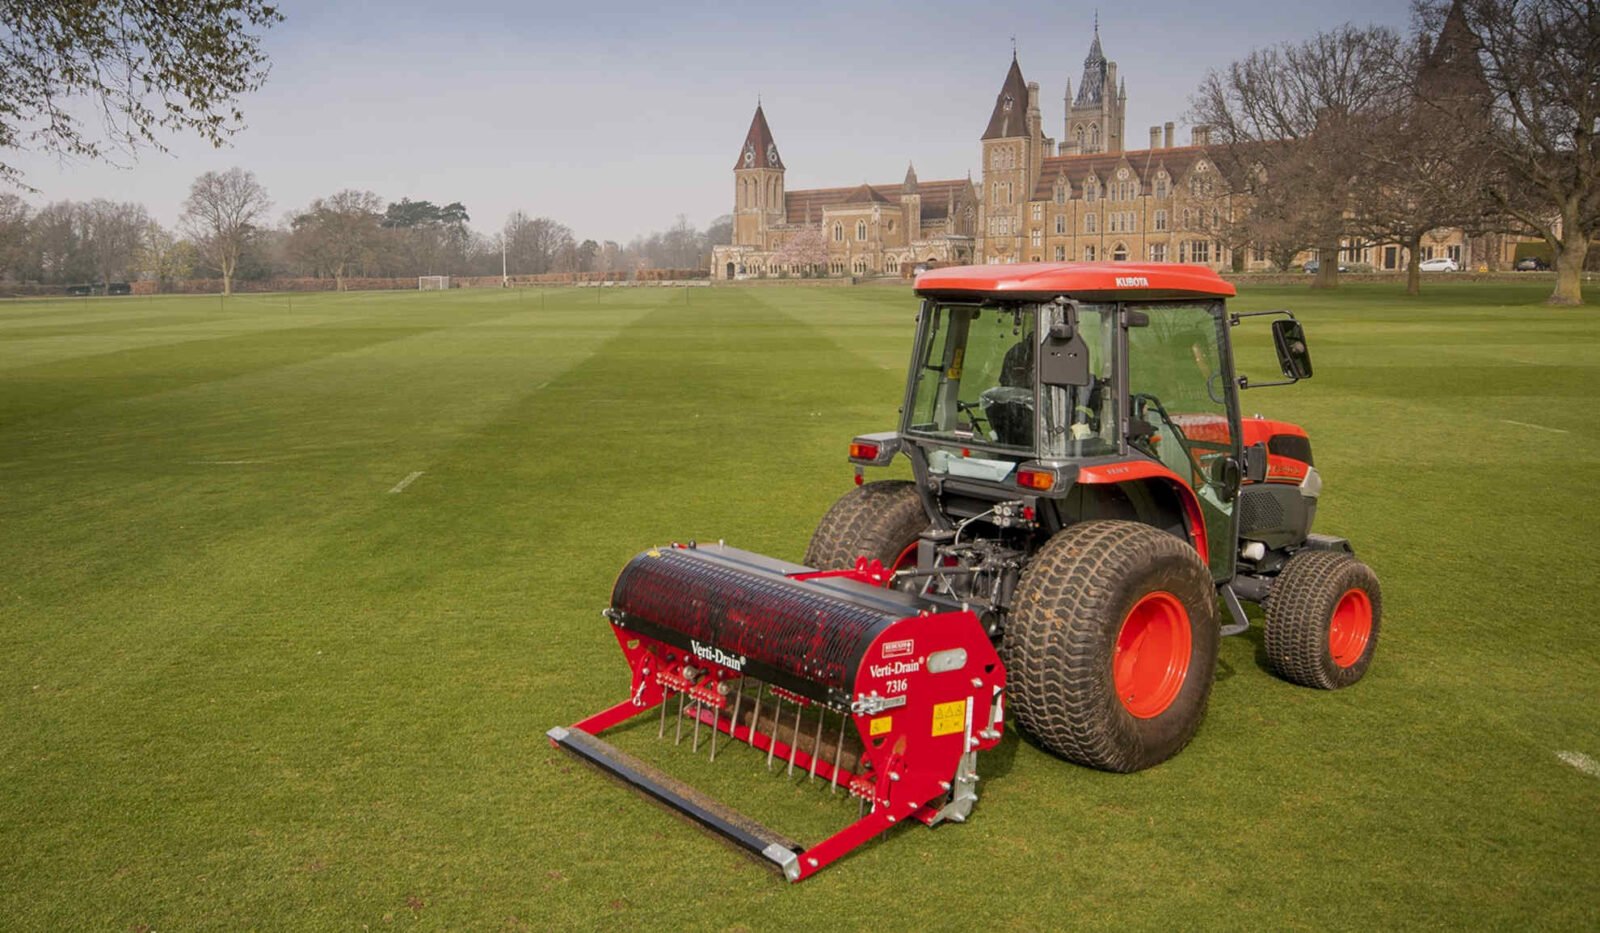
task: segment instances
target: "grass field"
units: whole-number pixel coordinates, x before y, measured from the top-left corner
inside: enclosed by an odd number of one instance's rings
[[[715,539],[797,560],[818,516],[851,483],[843,449],[852,433],[892,427],[915,305],[904,289],[661,289],[90,300],[0,304],[0,928],[29,930],[247,928],[659,929],[1594,928],[1600,925],[1600,777],[1563,760],[1600,759],[1600,593],[1593,540],[1600,513],[1600,315],[1544,308],[1542,287],[1432,285],[1420,300],[1386,287],[1252,290],[1238,307],[1295,307],[1307,325],[1318,376],[1296,387],[1247,392],[1244,407],[1308,426],[1326,484],[1318,529],[1349,536],[1382,577],[1387,614],[1377,662],[1362,684],[1334,695],[1288,686],[1263,670],[1259,634],[1226,640],[1209,715],[1195,743],[1168,765],[1129,777],[1067,765],[1012,737],[980,763],[982,800],[967,826],[906,827],[798,887],[548,746],[544,732],[623,698],[628,674],[601,615],[614,574],[636,550],[673,539]],[[803,839],[853,819],[855,804],[766,773],[746,747],[707,762],[655,740],[653,722],[615,740]],[[1243,370],[1271,375],[1265,325],[1239,329]]]

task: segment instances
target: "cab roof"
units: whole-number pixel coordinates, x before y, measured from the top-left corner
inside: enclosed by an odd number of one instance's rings
[[[1184,298],[1226,298],[1235,296],[1237,290],[1210,267],[1167,263],[1087,262],[1059,262],[960,266],[931,270],[918,276],[914,286],[917,294],[929,297],[962,298],[984,297],[1043,301],[1060,295],[1091,300],[1142,300]]]

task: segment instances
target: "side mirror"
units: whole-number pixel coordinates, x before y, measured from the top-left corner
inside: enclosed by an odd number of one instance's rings
[[[1292,380],[1306,379],[1312,376],[1313,370],[1308,348],[1303,330],[1299,322],[1293,319],[1280,319],[1272,322],[1271,326],[1276,350],[1283,375]]]
[[[1249,447],[1244,449],[1244,479],[1249,482],[1256,483],[1265,481],[1268,473],[1268,451],[1265,442],[1259,442]]]
[[[1230,457],[1220,457],[1213,462],[1211,473],[1212,484],[1217,487],[1219,495],[1224,502],[1232,502],[1237,496],[1243,480],[1239,463]]]

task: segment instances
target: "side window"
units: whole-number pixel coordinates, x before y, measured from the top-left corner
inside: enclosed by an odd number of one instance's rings
[[[1233,504],[1214,478],[1217,461],[1234,454],[1235,441],[1232,415],[1227,404],[1229,379],[1223,368],[1219,344],[1221,323],[1205,303],[1186,304],[1170,303],[1137,307],[1150,318],[1147,326],[1128,328],[1129,383],[1134,429],[1129,436],[1129,444],[1161,462],[1191,486],[1198,495],[1207,528],[1213,573],[1227,573],[1233,561],[1231,547]]]

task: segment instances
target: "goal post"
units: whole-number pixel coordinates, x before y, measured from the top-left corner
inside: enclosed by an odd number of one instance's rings
[[[450,276],[444,275],[428,275],[418,277],[418,289],[422,291],[431,290],[447,290],[451,287],[450,282]]]

